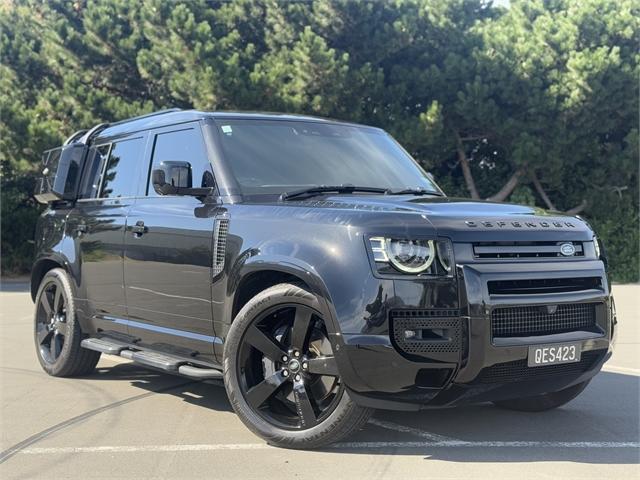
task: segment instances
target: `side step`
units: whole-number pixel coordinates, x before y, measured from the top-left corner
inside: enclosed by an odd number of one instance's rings
[[[223,373],[219,370],[211,368],[194,366],[189,364],[190,359],[147,350],[133,350],[131,345],[113,339],[95,338],[88,338],[81,341],[81,346],[87,349],[101,352],[106,354],[117,355],[130,360],[138,364],[185,376],[196,379],[223,379]]]
[[[181,365],[178,369],[178,373],[182,375],[196,379],[222,379],[224,374],[220,371],[215,369],[201,368],[190,365]]]
[[[113,355],[119,355],[124,350],[129,348],[128,344],[114,340],[106,340],[99,338],[89,338],[82,340],[81,347],[91,350]]]

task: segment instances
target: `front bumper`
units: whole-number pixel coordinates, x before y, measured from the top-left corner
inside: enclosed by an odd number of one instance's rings
[[[391,300],[380,306],[380,317],[387,319],[373,334],[368,331],[341,335],[337,340],[340,344],[337,354],[343,376],[353,398],[360,404],[377,408],[414,410],[421,408],[451,406],[522,397],[560,390],[592,378],[611,355],[615,336],[615,321],[609,289],[602,261],[500,264],[473,264],[459,266],[453,286],[441,280],[406,283],[402,280],[395,280]],[[498,336],[492,326],[492,313],[495,309],[517,307],[537,308],[549,305],[570,308],[580,304],[593,311],[595,325],[547,334]],[[562,292],[526,294],[495,294],[489,290],[489,282],[517,280],[565,279],[574,277],[599,278],[599,287]],[[437,327],[452,342],[424,351],[402,348],[393,326],[398,311],[406,312],[402,316],[403,325],[411,325],[412,321]],[[528,346],[565,342],[581,342],[582,358],[579,363],[538,367],[527,367]],[[451,304],[452,290],[457,298],[457,305]]]

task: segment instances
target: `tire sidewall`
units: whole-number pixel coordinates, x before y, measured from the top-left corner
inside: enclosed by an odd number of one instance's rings
[[[56,376],[62,376],[69,367],[69,358],[73,343],[79,341],[79,329],[76,323],[76,313],[73,289],[67,273],[59,268],[55,268],[46,273],[41,282],[35,300],[35,307],[33,327],[34,340],[38,360],[44,370],[51,375]],[[55,363],[48,363],[42,356],[40,352],[40,346],[37,337],[37,314],[45,287],[51,283],[51,279],[55,281],[59,287],[62,287],[65,298],[66,312],[67,334],[65,337],[61,352]]]
[[[266,439],[279,443],[285,442],[294,447],[298,446],[325,435],[332,424],[339,420],[350,409],[355,406],[343,387],[342,396],[329,416],[316,426],[303,430],[291,430],[279,428],[271,424],[254,412],[245,399],[240,388],[238,373],[238,354],[245,331],[264,310],[283,304],[299,304],[313,308],[320,314],[321,308],[318,300],[314,295],[303,289],[294,285],[282,284],[270,288],[258,294],[243,307],[234,320],[225,343],[223,369],[226,390],[232,406],[245,425],[256,434]]]

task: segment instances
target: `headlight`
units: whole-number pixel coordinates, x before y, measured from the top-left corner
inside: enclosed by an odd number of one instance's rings
[[[596,255],[597,258],[601,258],[601,253],[600,244],[598,239],[594,234],[593,239],[594,247]]]
[[[452,249],[449,240],[419,240],[399,239],[380,237],[371,237],[369,240],[375,261],[391,264],[396,269],[404,273],[417,274],[423,273],[447,275],[451,273],[453,261]],[[439,262],[434,262],[437,256]]]

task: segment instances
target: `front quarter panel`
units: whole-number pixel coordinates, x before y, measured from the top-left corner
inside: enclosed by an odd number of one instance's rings
[[[343,211],[282,206],[236,205],[229,207],[230,220],[228,241],[229,279],[226,305],[233,306],[233,298],[237,293],[236,288],[246,276],[260,270],[273,270],[297,276],[330,305],[333,319],[339,319],[339,325],[333,325],[343,331],[360,330],[362,320],[355,312],[362,312],[365,306],[378,298],[381,283],[373,277],[363,241],[363,228],[358,225],[357,219]],[[230,307],[225,314],[224,323],[228,325],[232,322]],[[387,282],[388,295],[392,297],[392,284]]]

